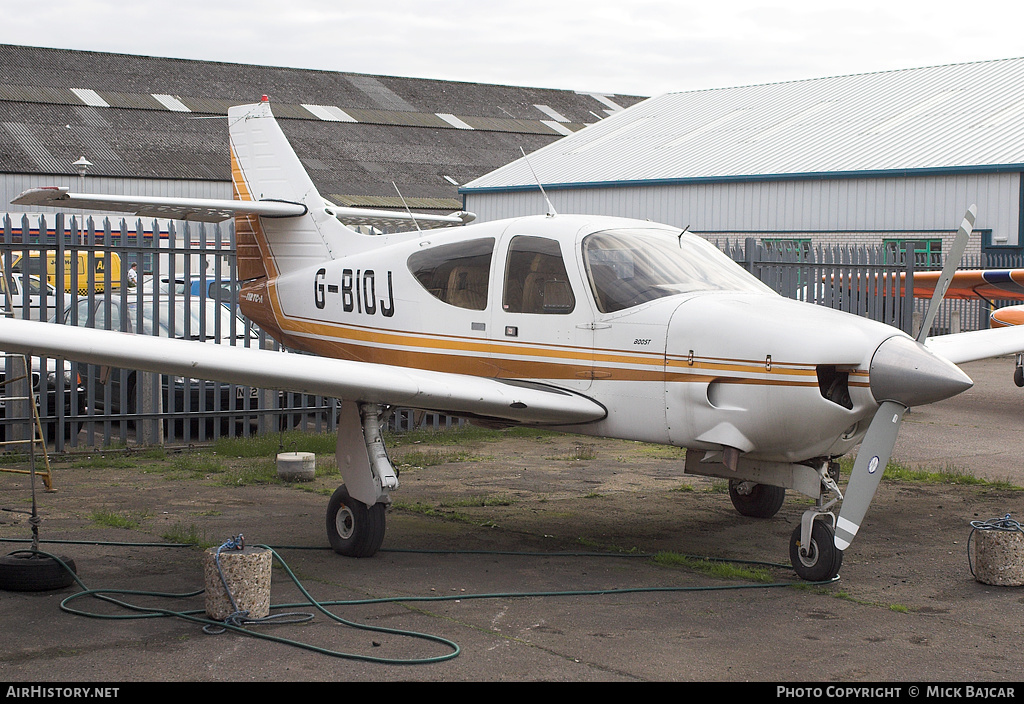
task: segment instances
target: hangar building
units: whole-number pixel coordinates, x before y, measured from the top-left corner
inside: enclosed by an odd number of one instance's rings
[[[534,173],[558,212],[599,213],[660,221],[691,229],[713,240],[754,236],[779,249],[803,249],[818,244],[884,244],[898,257],[905,240],[915,240],[916,251],[931,254],[930,264],[950,242],[967,207],[976,202],[980,235],[972,251],[1021,253],[1024,237],[1022,173],[1024,169],[1024,58],[720,89],[672,93],[646,100],[541,149],[462,186],[466,207],[486,220],[546,211]]]
[[[531,152],[640,101],[639,97],[186,60],[5,45],[0,45],[0,197],[9,211],[11,200],[27,188],[46,185],[81,190],[83,181],[73,165],[81,156],[91,163],[84,175],[89,192],[221,198],[231,198],[226,119],[228,106],[258,101],[268,94],[274,112],[322,195],[338,205],[403,209],[395,184],[414,211],[445,213],[463,208],[457,186],[513,160],[524,150]]]

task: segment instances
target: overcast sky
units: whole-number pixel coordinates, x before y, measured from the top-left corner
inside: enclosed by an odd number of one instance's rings
[[[987,0],[965,2],[890,0],[753,2],[744,0],[521,0],[451,0],[444,2],[405,0],[144,0],[134,3],[105,0],[52,0],[34,3],[1,0],[0,43],[453,80],[648,96],[672,92],[1024,56],[1024,3]]]

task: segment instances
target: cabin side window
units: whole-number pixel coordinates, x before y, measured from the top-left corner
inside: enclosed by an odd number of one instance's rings
[[[491,237],[478,240],[437,246],[414,253],[407,261],[409,269],[416,279],[430,294],[449,305],[472,310],[485,310],[487,303],[490,267],[495,240]]]
[[[503,308],[506,312],[538,314],[568,314],[575,308],[575,301],[559,246],[557,241],[541,237],[521,235],[513,238],[509,246],[504,285]]]
[[[667,231],[621,229],[601,232],[587,236],[582,243],[584,264],[598,308],[602,313],[615,312],[667,296],[684,293],[711,291],[740,291],[775,294],[771,289],[751,275],[705,240],[685,232],[674,235]]]

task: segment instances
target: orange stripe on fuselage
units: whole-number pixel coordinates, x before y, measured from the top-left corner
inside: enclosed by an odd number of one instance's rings
[[[818,385],[815,367],[806,364],[774,363],[769,371],[762,360],[719,360],[700,358],[691,365],[684,359],[667,359],[660,353],[639,353],[635,351],[486,340],[475,338],[347,325],[285,316],[275,287],[269,297],[277,319],[284,322],[283,331],[298,346],[319,354],[367,362],[479,376],[524,379],[595,379],[624,381],[705,382],[716,380],[727,383],[762,384],[811,387]]]

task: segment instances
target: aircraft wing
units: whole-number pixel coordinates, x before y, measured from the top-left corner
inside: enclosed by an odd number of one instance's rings
[[[1024,325],[1000,328],[987,329],[930,337],[923,342],[928,349],[956,364],[992,357],[1016,353],[1024,351]]]
[[[991,270],[959,270],[954,273],[945,297],[949,299],[971,299],[979,297],[990,300],[1024,300],[1024,269],[995,269]],[[914,297],[931,297],[941,272],[936,271],[914,273]]]
[[[944,299],[974,299],[980,297],[987,300],[1024,300],[1024,269],[993,269],[989,270],[957,270],[953,275]],[[914,273],[914,297],[919,298],[931,298],[941,275],[942,271],[927,271]],[[841,278],[826,274],[822,278],[823,284],[842,285],[850,289],[856,288],[862,285],[862,279],[858,274]],[[886,285],[885,277],[880,276],[876,278],[870,275],[864,280],[878,287]],[[898,276],[901,296],[905,290],[905,273]]]
[[[220,222],[231,218],[237,214],[251,214],[274,218],[302,216],[308,212],[306,206],[296,202],[265,200],[259,201],[138,196],[72,193],[65,187],[30,188],[11,201],[16,205],[123,212],[131,213],[137,216],[201,222]],[[414,223],[429,227],[466,224],[476,218],[471,213],[459,212],[448,215],[422,214],[340,206],[325,203],[328,212],[347,224],[382,227],[398,222]]]
[[[571,425],[604,419],[606,408],[585,396],[548,386],[342,360],[274,351],[14,319],[0,319],[0,349],[10,352],[63,358],[77,361],[264,388],[322,395],[351,401],[375,403],[533,425]]]

